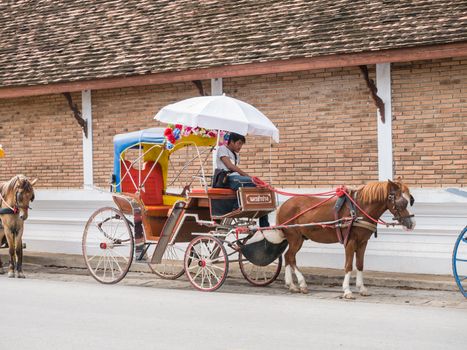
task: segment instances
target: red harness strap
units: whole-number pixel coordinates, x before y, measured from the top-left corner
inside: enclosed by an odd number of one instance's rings
[[[289,219],[279,225],[273,226],[266,228],[261,228],[261,230],[268,229],[272,229],[278,226],[282,226],[286,225],[297,218],[311,210],[315,209],[335,197],[340,197],[345,196],[367,217],[374,222],[388,226],[390,225],[381,219],[375,219],[362,209],[351,196],[345,186],[339,186],[334,190],[320,193],[306,194],[300,194],[281,191],[276,189],[269,184],[257,177],[252,177],[253,183],[258,187],[267,188],[273,192],[287,196],[330,196],[326,199],[309,208],[308,208]],[[346,224],[346,232],[342,233],[340,224],[335,225],[337,237],[340,243],[346,245],[349,238],[351,229],[356,219],[354,214]],[[335,211],[335,219],[338,220],[338,213]]]
[[[346,222],[346,229],[343,233],[341,223],[338,223],[335,225],[337,237],[340,243],[346,246],[349,238],[352,226],[356,218],[355,213],[351,210],[351,216],[350,220]],[[347,199],[346,194],[347,196],[347,189],[343,186],[338,189],[336,189],[336,193],[339,198],[345,197],[344,202],[340,205],[345,206]],[[342,207],[335,207],[334,214],[336,222],[339,219],[339,212]]]

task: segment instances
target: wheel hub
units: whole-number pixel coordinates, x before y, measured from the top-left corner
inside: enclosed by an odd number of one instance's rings
[[[105,242],[101,242],[99,245],[100,249],[104,250],[108,249],[112,249],[114,246],[114,244]]]
[[[204,260],[200,260],[198,263],[199,266],[203,268],[206,267],[206,261]]]

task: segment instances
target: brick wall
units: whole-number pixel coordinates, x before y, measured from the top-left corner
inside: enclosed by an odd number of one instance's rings
[[[396,174],[402,176],[409,184],[419,187],[459,187],[467,185],[467,59],[446,59],[442,60],[425,61],[393,64],[392,69],[394,154],[395,170]]]
[[[113,138],[115,134],[130,132],[148,128],[164,126],[160,124],[153,119],[157,111],[167,104],[198,95],[198,91],[191,82],[186,83],[149,86],[143,87],[92,91],[92,98],[94,137],[94,181],[97,186],[107,188],[113,169]]]
[[[242,152],[242,166],[249,172],[282,187],[327,187],[343,184],[356,185],[377,179],[377,130],[374,104],[358,68],[357,67],[224,79],[224,89],[227,94],[253,104],[265,113],[280,129],[281,143],[273,145],[271,152],[272,164],[269,164],[269,139],[249,136]],[[467,124],[467,60],[427,61],[393,65],[394,158],[396,175],[402,175],[409,185],[420,187],[465,186],[467,179],[466,147]],[[64,97],[60,95],[0,100],[0,140],[9,155],[0,160],[0,181],[18,173],[39,177],[41,188],[82,187],[82,155],[81,130],[73,117]],[[199,94],[193,84],[186,83],[96,91],[92,92],[94,128],[94,180],[97,186],[107,188],[113,165],[113,152],[112,139],[115,134],[159,126],[152,118],[157,110],[169,103]],[[80,106],[80,93],[73,94],[74,101]],[[204,81],[205,90],[209,91],[209,81]],[[180,162],[174,157],[176,167],[180,167]],[[369,72],[374,78],[374,65]],[[16,137],[25,134],[26,140]]]
[[[377,142],[375,108],[359,69],[353,68],[345,68],[230,79],[224,79],[224,89],[226,93],[250,103],[265,113],[279,129],[281,142],[272,146],[272,165],[269,165],[269,139],[248,137],[242,159],[244,166],[252,173],[281,187],[325,187],[343,184],[358,184],[372,180],[377,180]]]
[[[4,147],[6,154],[5,158],[0,159],[0,181],[8,180],[15,175],[21,173],[32,178],[35,177],[39,178],[38,187],[47,188],[72,188],[80,187],[82,183],[82,134],[81,129],[75,120],[65,98],[61,95],[46,95],[48,96],[17,98],[13,99],[0,99],[0,143]],[[80,107],[81,103],[81,94],[72,94],[73,99]]]

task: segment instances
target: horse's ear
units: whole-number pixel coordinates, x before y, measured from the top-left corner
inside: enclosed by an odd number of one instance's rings
[[[38,179],[36,178],[31,181],[30,182],[31,186],[34,186],[36,183]]]
[[[394,182],[389,179],[388,180],[389,188],[393,190],[397,190],[399,189],[399,185],[395,182]]]
[[[398,183],[402,183],[402,177],[400,176],[398,176],[396,180]]]

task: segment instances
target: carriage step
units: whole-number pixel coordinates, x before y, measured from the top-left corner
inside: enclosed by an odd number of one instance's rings
[[[161,263],[163,255],[171,238],[173,233],[177,228],[176,226],[179,222],[179,217],[183,214],[186,203],[182,201],[175,204],[171,214],[167,220],[165,224],[160,237],[156,246],[155,250],[151,259],[151,264],[157,264]]]

